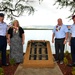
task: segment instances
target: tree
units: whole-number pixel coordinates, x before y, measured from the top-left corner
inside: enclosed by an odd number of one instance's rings
[[[3,1],[0,0],[0,12],[4,12],[6,14],[7,18],[10,18],[11,20],[15,18],[16,17],[20,17],[18,16],[22,15],[26,10],[29,15],[32,13],[34,13],[35,10],[33,6],[32,6],[29,4],[36,1],[32,0],[1,0]],[[41,0],[37,0],[39,1]]]
[[[60,8],[63,8],[63,7],[69,7],[70,8],[70,12],[72,12],[72,14],[68,18],[70,18],[71,16],[75,14],[75,0],[57,0],[55,1],[54,5],[58,4],[58,6],[62,6]],[[59,7],[58,8],[59,8]]]

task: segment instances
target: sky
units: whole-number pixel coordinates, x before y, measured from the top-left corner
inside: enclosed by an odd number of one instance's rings
[[[35,26],[50,26],[48,25],[53,26],[55,26],[57,24],[57,20],[58,18],[62,18],[64,24],[66,25],[70,25],[74,22],[70,21],[68,21],[70,20],[66,18],[71,14],[69,10],[69,8],[64,8],[60,10],[61,9],[57,9],[57,7],[58,5],[53,6],[53,5],[55,1],[56,0],[43,0],[40,5],[37,0],[36,1],[35,3],[32,3],[32,5],[35,9],[36,10],[33,15],[26,16],[28,15],[26,14],[22,14],[24,15],[17,18],[15,18],[19,21],[20,25],[21,26],[25,27],[24,26],[30,27]],[[33,39],[46,39],[51,40],[49,36],[51,36],[51,33],[49,32],[45,32],[46,31],[42,32],[38,31],[40,32],[37,31],[36,33],[36,30],[34,34],[34,31],[28,31],[30,30],[26,31],[25,32],[25,37],[26,35],[25,41],[25,45],[24,45],[26,49],[26,44],[28,40]],[[9,22],[6,18],[5,21],[5,23],[6,21],[8,25],[10,21]],[[41,36],[41,38],[39,37],[36,36]],[[53,46],[55,45],[53,44],[52,44]],[[44,33],[45,35],[42,34]]]
[[[62,18],[63,22],[63,24],[67,25],[71,25],[72,23],[72,21],[68,21],[70,20],[66,18],[71,14],[69,10],[69,8],[57,9],[57,7],[58,5],[53,6],[53,5],[55,1],[56,0],[43,0],[41,3],[40,5],[39,2],[36,0],[33,0],[37,2],[31,3],[31,4],[35,9],[36,10],[32,16],[32,14],[28,16],[26,13],[21,16],[15,19],[19,20],[20,25],[23,26],[41,26],[52,25],[50,26],[54,25],[53,26],[57,24],[57,20],[58,18]],[[9,21],[6,22],[9,23]]]

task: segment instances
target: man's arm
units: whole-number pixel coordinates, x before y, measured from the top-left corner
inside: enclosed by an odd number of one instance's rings
[[[24,32],[22,35],[22,44],[24,44],[25,36]]]
[[[70,32],[69,41],[69,45],[70,47],[70,43],[72,35]]]
[[[52,43],[54,43],[54,39],[55,33],[53,33],[52,36]]]
[[[66,32],[64,43],[65,45],[67,42],[68,36],[68,32]]]

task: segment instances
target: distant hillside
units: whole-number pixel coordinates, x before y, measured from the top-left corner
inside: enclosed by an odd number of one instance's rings
[[[51,30],[55,27],[53,26],[25,26],[22,28],[29,30]]]

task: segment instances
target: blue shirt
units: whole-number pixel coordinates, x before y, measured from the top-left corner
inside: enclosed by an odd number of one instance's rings
[[[70,33],[72,34],[72,37],[75,37],[75,24],[72,25],[70,31],[71,29]]]
[[[68,29],[66,25],[63,25],[61,26],[58,25],[54,27],[53,32],[54,34],[55,32],[55,38],[65,38],[65,35],[68,31]]]
[[[7,24],[5,22],[1,23],[0,21],[0,36],[6,36],[7,30]]]

